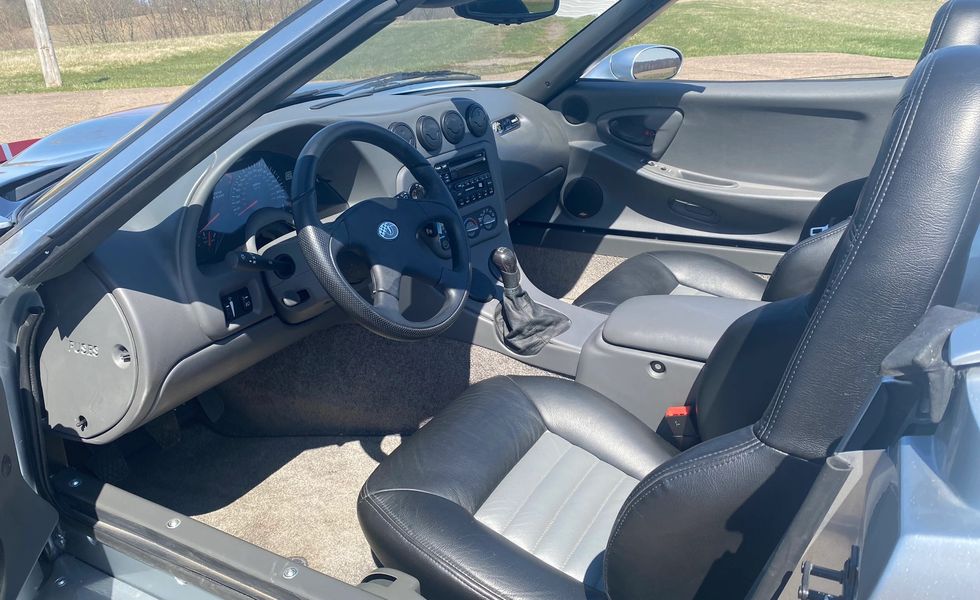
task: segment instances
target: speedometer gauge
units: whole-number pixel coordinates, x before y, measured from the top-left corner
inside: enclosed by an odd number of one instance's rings
[[[268,152],[254,152],[246,155],[231,166],[216,184],[205,204],[198,228],[196,248],[197,262],[201,264],[220,262],[227,254],[245,243],[245,228],[250,216],[262,208],[287,208],[289,201],[289,188],[294,160],[286,156]]]

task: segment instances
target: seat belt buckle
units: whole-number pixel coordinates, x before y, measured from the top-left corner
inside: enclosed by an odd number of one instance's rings
[[[826,231],[830,228],[830,224],[819,226],[810,228],[809,236],[813,236],[822,233]]]
[[[694,407],[689,405],[684,406],[674,406],[667,408],[665,416],[665,420],[673,440],[674,445],[680,449],[684,450],[693,446],[700,440],[695,421]]]

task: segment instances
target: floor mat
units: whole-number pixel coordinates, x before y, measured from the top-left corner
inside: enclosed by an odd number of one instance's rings
[[[413,431],[472,384],[496,375],[554,375],[491,350],[440,336],[410,343],[391,341],[378,336],[357,325],[340,325],[309,336],[223,383],[212,391],[221,408],[210,412],[216,429],[228,435],[269,436],[328,435],[361,436]]]
[[[220,435],[203,425],[193,424],[184,428],[181,443],[169,449],[147,451],[131,459],[132,475],[120,484],[122,488],[268,550],[287,557],[302,557],[312,568],[354,585],[375,566],[357,521],[356,500],[361,486],[380,461],[400,444],[400,436],[353,438],[319,437],[267,437],[237,438]]]

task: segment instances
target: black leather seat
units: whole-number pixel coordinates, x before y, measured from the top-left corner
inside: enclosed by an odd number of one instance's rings
[[[924,60],[910,77],[873,170],[839,246],[812,294],[766,305],[733,326],[706,367],[695,401],[705,441],[680,455],[615,403],[574,382],[548,378],[497,378],[474,386],[385,460],[365,484],[357,508],[369,544],[382,564],[417,575],[427,598],[533,598],[538,599],[743,598],[798,509],[819,470],[877,382],[881,359],[914,328],[930,305],[954,303],[980,216],[980,47],[962,46],[939,50]],[[759,329],[760,314],[777,309],[799,328],[799,341],[764,365],[738,347]],[[745,414],[761,408],[765,410],[745,427]],[[728,409],[720,410],[719,395],[728,394]]]
[[[607,314],[624,301],[636,296],[677,294],[717,296],[731,298],[771,301],[786,299],[812,291],[838,243],[864,184],[865,178],[845,183],[829,191],[814,208],[803,227],[799,242],[786,252],[767,281],[735,263],[711,255],[690,251],[647,252],[624,261],[576,298],[574,305]],[[919,61],[937,49],[950,46],[980,44],[980,3],[976,0],[950,0],[937,11]]]

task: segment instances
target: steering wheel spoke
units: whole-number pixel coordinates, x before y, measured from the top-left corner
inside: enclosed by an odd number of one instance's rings
[[[402,274],[399,270],[383,265],[372,265],[370,272],[372,283],[372,303],[375,309],[390,316],[401,315],[399,302]]]

